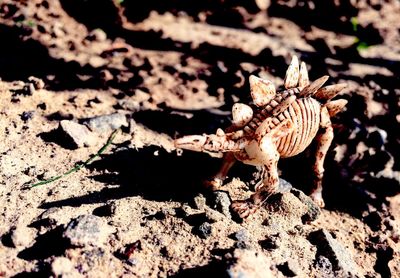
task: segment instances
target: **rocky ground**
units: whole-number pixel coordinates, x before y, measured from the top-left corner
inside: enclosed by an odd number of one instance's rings
[[[398,131],[400,127],[399,77],[400,71],[400,3],[394,0],[380,1],[214,1],[150,0],[137,4],[133,1],[91,0],[38,0],[22,1],[2,0],[0,4],[0,201],[0,277],[149,277],[213,275],[233,277],[400,277],[400,152]],[[348,86],[339,97],[349,100],[347,109],[335,118],[335,140],[327,157],[324,183],[326,208],[321,210],[307,197],[311,176],[311,151],[280,162],[282,182],[289,182],[294,186],[289,193],[275,196],[259,211],[244,221],[236,219],[230,210],[231,200],[243,199],[251,194],[258,176],[257,169],[239,164],[233,168],[224,191],[212,193],[202,190],[201,181],[213,174],[221,160],[203,153],[175,150],[172,139],[187,134],[213,133],[219,127],[228,127],[233,102],[250,102],[248,76],[254,74],[271,80],[278,85],[282,85],[286,67],[294,53],[308,64],[311,80],[328,73],[331,84],[346,82]],[[94,159],[76,171],[52,182],[31,188],[33,184],[59,176],[96,155]],[[114,130],[112,143],[106,142]]]

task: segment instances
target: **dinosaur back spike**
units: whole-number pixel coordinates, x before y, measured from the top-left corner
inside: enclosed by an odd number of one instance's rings
[[[345,107],[348,102],[347,100],[343,99],[339,99],[337,100],[329,101],[329,102],[325,104],[325,106],[328,110],[329,114],[331,117],[335,115],[339,112]]]
[[[340,83],[342,84],[338,84],[326,86],[317,90],[317,91],[314,96],[317,99],[323,102],[327,102],[328,101],[334,97],[340,92],[348,85],[344,83]]]
[[[299,79],[299,62],[297,56],[293,55],[292,58],[291,62],[286,72],[285,78],[284,81],[284,85],[286,89],[293,88],[294,88],[297,86]]]
[[[309,80],[307,68],[305,63],[303,62],[301,62],[299,77],[299,82],[298,86],[301,88],[303,88],[309,85]]]
[[[253,111],[251,107],[245,104],[241,103],[235,103],[232,108],[232,123],[237,127],[242,127],[244,126],[252,119],[253,115]]]
[[[328,80],[329,76],[325,75],[316,80],[304,88],[299,94],[300,97],[306,97],[312,95],[317,92],[317,90],[321,88],[326,81]]]
[[[257,77],[253,75],[252,74],[249,78],[250,87],[251,93],[252,98],[256,106],[260,107],[266,105],[270,100],[274,98],[276,91],[275,87],[271,81],[262,79]]]

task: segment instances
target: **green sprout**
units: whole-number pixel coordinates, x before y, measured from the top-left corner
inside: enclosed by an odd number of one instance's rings
[[[48,179],[40,181],[34,184],[30,185],[28,185],[28,188],[31,188],[50,183],[65,177],[73,173],[90,164],[93,160],[101,155],[109,146],[113,141],[117,133],[118,129],[114,131],[113,132],[108,139],[105,145],[104,145],[99,149],[97,153],[88,158],[84,163],[78,164],[73,168],[66,172],[60,175],[54,176]]]
[[[370,47],[370,46],[367,42],[363,41],[361,41],[356,35],[354,42],[355,45],[358,52],[362,51]],[[358,19],[356,17],[352,17],[350,20],[350,23],[351,21],[353,31],[357,34],[359,25]]]
[[[358,24],[358,19],[356,17],[352,17],[350,20],[351,24],[352,24],[352,28],[354,32],[357,32],[359,23]]]

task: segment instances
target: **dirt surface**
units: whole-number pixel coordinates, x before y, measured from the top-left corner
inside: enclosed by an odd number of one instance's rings
[[[139,4],[134,1],[86,0],[38,0],[20,1],[2,0],[0,4],[0,186],[0,277],[150,277],[211,275],[237,277],[400,277],[400,139],[398,131],[400,127],[400,1],[216,1],[149,0]],[[310,190],[312,156],[310,151],[280,162],[281,177],[294,186],[289,193],[274,196],[262,209],[242,222],[233,217],[229,207],[231,200],[244,199],[251,194],[258,176],[257,168],[239,164],[232,169],[225,192],[210,193],[202,189],[201,182],[217,170],[220,159],[206,154],[175,150],[173,139],[186,134],[214,133],[217,128],[229,126],[232,103],[250,101],[248,77],[253,74],[270,79],[279,87],[293,53],[308,64],[311,81],[327,73],[331,84],[345,82],[349,85],[340,96],[348,100],[347,109],[335,118],[335,139],[325,163],[324,194],[326,209],[319,210],[306,195]],[[32,184],[63,174],[89,158],[105,145],[113,130],[118,130],[112,143],[92,163],[61,179],[32,188]]]

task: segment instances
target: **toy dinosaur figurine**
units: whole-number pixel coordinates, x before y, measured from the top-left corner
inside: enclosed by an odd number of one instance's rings
[[[321,208],[325,205],[322,196],[322,181],[324,169],[323,165],[324,160],[333,138],[333,131],[330,118],[340,111],[347,104],[347,100],[341,99],[330,101],[347,85],[343,84],[332,85],[321,88],[329,76],[323,76],[310,84],[306,67],[304,61],[299,68],[298,58],[294,55],[286,74],[283,86],[287,89],[277,93],[271,81],[264,80],[252,75],[249,79],[251,95],[255,105],[254,111],[250,106],[240,103],[234,103],[232,110],[232,125],[224,131],[219,128],[215,134],[193,135],[185,136],[175,140],[175,147],[196,151],[221,152],[225,153],[221,170],[206,184],[216,190],[222,185],[227,173],[236,160],[252,165],[264,167],[263,182],[256,187],[256,192],[247,200],[232,202],[232,208],[240,217],[245,218],[255,211],[265,200],[269,195],[284,191],[279,182],[277,165],[279,158],[291,157],[300,153],[309,146],[313,139],[317,140],[316,157],[313,169],[315,176],[314,186],[310,196]]]

